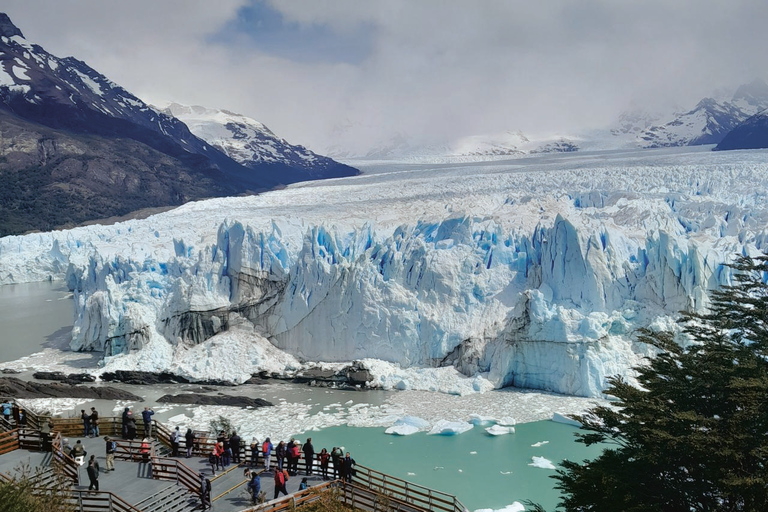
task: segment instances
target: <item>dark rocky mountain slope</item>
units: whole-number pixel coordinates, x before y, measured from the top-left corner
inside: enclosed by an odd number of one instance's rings
[[[58,58],[37,45],[29,42],[5,14],[0,14],[0,188],[3,200],[0,212],[0,236],[34,230],[47,230],[101,218],[123,215],[138,208],[177,205],[193,199],[256,192],[297,181],[357,174],[357,170],[334,162],[315,172],[297,171],[289,161],[257,162],[247,166],[232,159],[219,149],[192,134],[183,122],[148,105],[83,62],[72,57]]]

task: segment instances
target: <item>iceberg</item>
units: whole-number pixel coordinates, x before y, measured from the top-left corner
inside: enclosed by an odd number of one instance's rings
[[[393,425],[385,430],[386,434],[402,435],[403,436],[410,435],[420,431],[428,429],[431,426],[429,422],[421,418],[413,416],[404,416],[397,419]]]
[[[524,505],[517,501],[503,508],[499,509],[491,509],[489,508],[477,509],[473,512],[525,512],[526,509]]]
[[[412,425],[393,425],[385,430],[386,435],[387,434],[405,436],[413,434],[420,431],[419,428]]]
[[[687,343],[675,322],[681,310],[704,311],[710,289],[733,282],[727,262],[739,254],[759,255],[768,248],[768,164],[765,151],[714,153],[685,149],[602,154],[598,160],[577,154],[521,161],[422,168],[296,185],[256,196],[198,201],[145,219],[0,238],[0,284],[60,279],[73,291],[75,307],[71,349],[104,354],[96,373],[118,369],[176,372],[192,379],[221,379],[240,384],[259,371],[288,375],[307,362],[361,362],[371,376],[366,385],[386,389],[429,390],[460,395],[513,386],[587,397],[600,397],[610,375],[633,379],[631,368],[656,352],[635,340],[639,327],[674,330],[679,343]]]
[[[532,456],[532,463],[529,464],[529,466],[545,469],[550,469],[554,470],[556,468],[552,462],[546,458],[537,456]]]
[[[582,426],[581,422],[573,419],[563,414],[555,412],[552,416],[552,421],[559,423],[561,423],[578,427]]]
[[[455,421],[441,420],[435,423],[427,435],[457,435],[470,430],[475,426],[470,423]]]
[[[510,434],[515,433],[515,427],[508,426],[495,425],[484,430],[490,435],[495,436]]]

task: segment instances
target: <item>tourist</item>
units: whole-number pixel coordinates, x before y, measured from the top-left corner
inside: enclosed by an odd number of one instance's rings
[[[132,411],[128,411],[127,417],[126,438],[128,440],[135,440],[136,436],[137,429],[135,420],[133,417]]]
[[[144,407],[144,409],[142,413],[142,417],[144,425],[144,437],[152,437],[152,417],[155,412],[148,407]]]
[[[281,471],[275,471],[274,484],[274,495],[273,499],[277,499],[280,492],[287,496],[286,484],[289,479],[288,471],[285,470]]]
[[[289,466],[288,470],[290,474],[294,476],[298,474],[298,463],[301,456],[301,444],[299,440],[294,440],[293,444],[290,448],[290,452],[291,458],[289,462]]]
[[[91,413],[89,417],[90,427],[90,435],[95,438],[100,436],[99,429],[99,417],[98,413],[95,408],[96,407],[91,407]]]
[[[3,417],[6,422],[10,422],[11,417],[12,405],[9,400],[0,404],[0,408],[1,406],[2,410]]]
[[[217,438],[217,445],[221,445],[222,449],[220,455],[222,459],[222,466],[227,467],[230,462],[230,457],[231,453],[229,445],[229,439],[226,433],[223,429],[219,434]]]
[[[217,451],[218,451],[218,443],[216,443],[212,449],[209,455],[209,463],[211,466],[212,473],[215,477],[215,471],[219,467]]]
[[[125,407],[122,416],[122,439],[128,439],[128,424],[129,416],[131,412],[129,407]]]
[[[283,469],[284,463],[286,456],[286,446],[284,441],[280,441],[276,449],[276,457],[278,469],[282,471]]]
[[[150,441],[148,437],[142,439],[140,447],[140,452],[142,456],[142,462],[149,462],[151,448],[150,450]]]
[[[240,438],[235,430],[229,438],[229,445],[232,455],[232,459],[233,463],[238,464],[241,462],[240,453],[241,448],[240,443]]]
[[[186,458],[190,458],[192,455],[193,446],[194,446],[195,437],[194,433],[190,427],[185,434]]]
[[[302,480],[299,485],[298,491],[302,491],[307,489],[308,487],[307,477],[303,477]]]
[[[343,451],[338,447],[333,447],[331,454],[331,458],[333,463],[334,475],[334,479],[339,479],[341,476],[341,462],[343,455]]]
[[[74,459],[80,457],[84,458],[87,454],[85,449],[80,440],[77,440],[75,445],[70,452],[70,456]]]
[[[86,413],[86,411],[85,410],[81,410],[81,419],[83,423],[83,428],[84,430],[83,437],[88,437],[90,433],[90,415]]]
[[[268,436],[262,446],[262,451],[264,458],[264,465],[265,471],[270,471],[270,465],[271,453],[273,446],[271,442]]]
[[[342,461],[342,467],[343,479],[347,482],[352,482],[352,478],[356,472],[353,468],[356,464],[355,460],[351,458],[350,454],[348,451],[345,458]]]
[[[11,410],[12,410],[12,414],[14,422],[14,424],[18,427],[20,424],[20,408],[18,404],[17,403],[13,403]]]
[[[211,484],[210,480],[201,473],[200,476],[200,494],[202,509],[205,510],[212,507],[211,498]]]
[[[99,491],[99,486],[98,479],[100,470],[99,465],[95,458],[95,455],[91,455],[88,463],[87,470],[88,477],[90,481],[89,490],[90,491],[94,490]]]
[[[320,462],[321,473],[324,480],[328,480],[328,468],[329,464],[330,456],[326,448],[322,448],[322,449],[318,457]]]
[[[259,501],[259,496],[261,489],[260,477],[258,473],[254,471],[255,472],[250,473],[250,480],[247,486],[252,498],[252,504],[256,505]]]
[[[308,438],[306,442],[303,446],[302,450],[304,454],[305,461],[306,475],[312,475],[313,467],[314,463],[315,453],[311,438]]]
[[[172,448],[172,452],[171,457],[179,457],[180,438],[181,439],[180,427],[176,426],[170,437],[170,440]]]
[[[259,447],[259,443],[256,437],[253,437],[250,446],[251,459],[250,460],[250,467],[254,468],[258,465]]]
[[[104,440],[106,443],[105,450],[106,448],[106,466],[105,471],[114,471],[114,460],[117,446],[115,441],[111,440],[109,436],[105,436]]]

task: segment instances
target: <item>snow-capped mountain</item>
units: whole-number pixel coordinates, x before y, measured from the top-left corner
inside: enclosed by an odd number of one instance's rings
[[[762,80],[756,80],[751,83],[740,86],[729,101],[721,101],[711,98],[702,99],[692,110],[683,113],[663,125],[653,125],[640,132],[637,138],[639,146],[645,148],[713,144],[717,144],[734,128],[751,116],[768,107],[768,86]]]
[[[714,149],[718,150],[747,149],[753,149],[768,148],[768,110],[764,110],[749,118],[731,131],[725,137]]]
[[[348,176],[356,173],[352,169],[324,156],[319,155],[300,145],[294,145],[277,136],[263,124],[251,118],[225,110],[210,109],[200,106],[187,106],[172,102],[162,111],[186,124],[194,135],[205,141],[245,167],[254,168],[264,164],[279,164],[295,170],[297,175],[292,181]]]
[[[219,157],[206,143],[192,135],[184,123],[151,107],[83,62],[73,57],[58,58],[41,47],[26,40],[21,32],[4,13],[0,13],[0,106],[23,118],[46,126],[102,135],[128,136],[147,144],[157,146],[170,152],[183,151],[205,155],[215,160]],[[174,143],[179,145],[178,150],[167,147]]]
[[[76,316],[71,347],[76,350],[105,351],[102,371],[125,369],[172,372],[189,378],[243,381],[259,371],[274,371],[280,361],[289,375],[296,360],[266,351],[275,347],[303,361],[362,361],[376,377],[371,385],[403,389],[481,390],[511,385],[589,396],[599,395],[609,375],[625,375],[654,350],[635,341],[637,328],[678,329],[675,320],[680,310],[704,311],[708,289],[733,282],[726,262],[738,254],[757,255],[768,249],[768,162],[766,152],[712,152],[686,148],[604,153],[598,159],[566,154],[511,163],[417,166],[394,173],[371,174],[349,179],[310,182],[257,196],[214,199],[191,203],[148,219],[0,239],[0,283],[64,278],[75,294]],[[450,376],[456,386],[440,385]]]
[[[125,215],[139,209],[179,205],[192,199],[257,192],[297,181],[356,174],[356,170],[330,160],[296,152],[296,160],[303,160],[299,167],[288,161],[252,161],[247,167],[236,161],[216,147],[192,134],[183,122],[152,107],[83,62],[72,57],[59,58],[25,39],[23,34],[5,14],[0,13],[0,133],[0,155],[3,159],[0,175],[0,195],[4,207],[0,212],[0,236],[37,229],[51,229],[79,224],[85,221]]]

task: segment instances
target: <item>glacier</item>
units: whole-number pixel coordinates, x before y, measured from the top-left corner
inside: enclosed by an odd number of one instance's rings
[[[661,150],[596,152],[458,165],[404,165],[391,172],[368,168],[362,176],[298,184],[256,196],[199,201],[141,220],[0,238],[0,284],[63,279],[75,295],[75,316],[71,349],[104,352],[100,371],[120,369],[167,370],[192,379],[221,379],[240,384],[259,371],[289,372],[311,362],[341,363],[360,359],[372,369],[374,387],[433,390],[462,393],[514,386],[581,396],[600,396],[610,375],[627,375],[654,350],[636,341],[637,328],[673,329],[679,311],[707,308],[707,291],[732,280],[726,262],[739,254],[759,254],[766,250],[768,167],[765,151],[711,152],[687,147]]]

